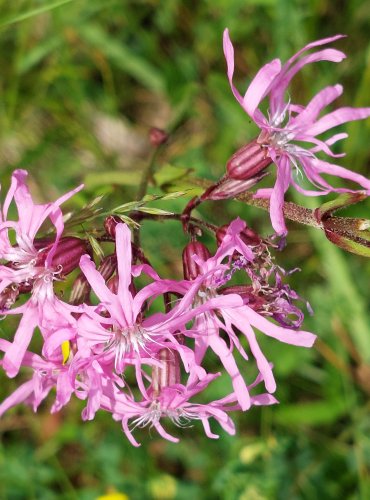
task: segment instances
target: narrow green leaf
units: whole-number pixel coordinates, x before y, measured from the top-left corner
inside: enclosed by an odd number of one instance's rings
[[[140,224],[135,221],[131,218],[127,216],[123,215],[118,215],[119,218],[125,223],[134,228],[139,228],[140,226]]]
[[[17,62],[17,70],[19,74],[25,73],[38,64],[51,53],[55,51],[62,45],[63,41],[61,37],[58,36],[56,37],[46,39],[44,43],[36,45],[35,47],[30,50],[26,51],[22,56]]]
[[[94,252],[100,259],[104,258],[104,252],[102,248],[98,242],[91,234],[87,234],[90,244]]]
[[[49,11],[66,4],[71,2],[73,0],[60,0],[53,2],[47,2],[43,5],[39,7],[21,13],[13,14],[0,18],[0,28],[31,18],[35,16]]]
[[[150,214],[159,215],[173,215],[173,212],[166,211],[161,209],[150,207],[149,207],[143,206],[145,207],[140,207],[137,209],[138,211]]]

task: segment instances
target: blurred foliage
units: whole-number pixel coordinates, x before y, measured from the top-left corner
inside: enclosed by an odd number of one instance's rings
[[[150,161],[149,127],[156,126],[173,132],[156,161],[155,185],[149,191],[158,194],[175,180],[178,190],[189,188],[184,180],[190,170],[198,177],[219,178],[230,155],[257,132],[232,97],[226,77],[221,41],[224,27],[229,27],[236,49],[237,82],[242,89],[262,64],[274,57],[287,58],[307,42],[340,32],[349,36],[335,44],[350,56],[340,65],[322,63],[307,68],[294,80],[291,94],[306,103],[318,88],[341,81],[346,88],[339,105],[369,106],[370,70],[370,3],[363,0],[339,1],[319,0],[162,0],[0,0],[0,154],[1,182],[5,190],[12,169],[27,168],[31,175],[31,188],[38,200],[49,200],[82,181],[87,187],[73,199],[80,208],[99,195],[106,194],[101,204],[105,210],[134,200],[143,167]],[[238,432],[234,439],[221,433],[219,441],[206,440],[199,427],[176,430],[183,440],[177,445],[162,441],[147,430],[137,431],[143,446],[134,450],[108,415],[99,414],[93,423],[80,422],[81,403],[75,401],[60,414],[50,416],[45,405],[36,417],[25,407],[11,412],[0,421],[2,440],[0,451],[0,499],[157,499],[218,498],[230,500],[293,499],[370,499],[367,470],[370,464],[369,417],[370,369],[369,314],[369,261],[334,248],[321,233],[291,224],[287,248],[277,259],[286,268],[302,267],[302,272],[291,275],[292,287],[309,300],[316,313],[305,320],[305,328],[317,332],[320,339],[310,352],[262,338],[262,346],[275,364],[280,406],[256,409],[236,417]],[[162,276],[181,276],[180,248],[186,241],[177,222],[147,222],[143,229],[143,246]],[[370,171],[370,121],[350,124],[346,129],[350,135],[343,146],[347,154],[341,164],[365,174]],[[231,201],[202,206],[199,213],[210,222],[224,223],[239,214],[257,230],[267,235],[271,231],[267,214]],[[156,204],[167,211],[180,211],[186,202],[180,198]],[[1,393],[2,399],[19,384],[2,376]],[[344,211],[351,216],[366,216],[366,202]],[[296,199],[304,205],[316,207],[323,201]],[[7,335],[5,323],[1,323],[1,333]]]

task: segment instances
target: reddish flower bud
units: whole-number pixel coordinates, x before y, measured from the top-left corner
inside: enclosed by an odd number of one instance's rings
[[[106,282],[106,284],[108,288],[112,293],[117,295],[118,293],[118,289],[119,279],[117,275],[116,275],[112,277]]]
[[[153,147],[157,147],[165,143],[168,139],[168,135],[164,130],[154,127],[150,128],[149,137],[150,142]]]
[[[84,303],[89,303],[89,298],[91,287],[84,274],[80,273],[74,281],[70,295],[69,303],[73,305],[78,305]]]
[[[65,276],[78,267],[81,256],[89,252],[90,247],[87,241],[76,237],[62,237],[59,241],[51,263],[53,268],[60,270],[61,275]],[[35,266],[43,266],[48,255],[54,243],[54,241],[47,239],[40,239],[35,241],[35,247],[40,249],[39,250]]]
[[[234,198],[240,194],[246,192],[256,184],[264,177],[269,174],[267,172],[256,175],[252,178],[245,180],[238,180],[226,177],[224,181],[211,190],[208,191],[206,195],[202,195],[202,201],[206,200],[220,200]]]
[[[59,242],[55,253],[52,259],[52,266],[57,269],[60,269],[62,275],[64,276],[68,274],[78,267],[82,255],[89,253],[90,247],[87,241],[76,237],[63,237]]]
[[[120,218],[112,215],[105,218],[104,223],[104,228],[106,232],[111,238],[115,239],[116,229],[117,224],[121,222],[122,222]]]
[[[160,394],[161,389],[177,384],[181,384],[181,377],[179,357],[178,353],[166,348],[160,350],[157,356],[158,360],[162,363],[160,367],[155,365],[153,366],[152,373],[152,388],[155,394]]]
[[[19,287],[15,285],[13,285],[6,287],[0,294],[0,311],[2,311],[10,309],[11,307],[16,301],[18,297],[20,292]]]
[[[199,266],[196,263],[192,257],[193,255],[197,255],[203,260],[207,260],[211,255],[209,251],[206,246],[199,242],[195,241],[190,243],[184,248],[182,258],[183,262],[183,266],[184,278],[188,280],[194,280],[199,276],[200,272]]]
[[[116,254],[111,254],[102,259],[98,267],[98,271],[106,281],[110,279],[115,272],[117,268],[117,259]]]
[[[246,180],[255,176],[273,162],[267,154],[267,150],[255,139],[235,152],[226,165],[228,176],[233,179],[242,180]]]
[[[257,245],[261,243],[262,241],[258,234],[250,228],[247,225],[244,230],[240,233],[240,237],[245,244],[248,245]],[[229,225],[224,225],[219,228],[216,233],[216,237],[218,246],[221,245],[222,242],[227,232],[228,226]]]

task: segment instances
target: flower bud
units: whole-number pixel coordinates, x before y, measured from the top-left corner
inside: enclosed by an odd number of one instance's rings
[[[78,305],[84,303],[88,303],[91,287],[84,274],[80,273],[74,281],[70,295],[69,299],[69,303],[73,305]]]
[[[115,239],[116,229],[117,224],[121,222],[122,222],[120,218],[116,216],[110,215],[104,220],[104,228],[106,232],[111,238]]]
[[[76,237],[63,237],[59,242],[56,250],[53,256],[52,261],[52,266],[57,269],[61,269],[61,274],[65,276],[71,272],[75,269],[78,268],[81,256],[89,253],[89,245],[87,241]]]
[[[102,259],[98,267],[98,272],[101,274],[105,281],[109,280],[115,272],[117,269],[117,258],[116,254],[110,254]]]
[[[106,283],[107,287],[112,293],[117,295],[118,293],[118,289],[119,279],[117,275],[115,275],[109,279]]]
[[[231,178],[226,175],[222,181],[213,187],[207,190],[201,197],[201,201],[210,200],[220,200],[234,198],[239,195],[247,191],[251,188],[266,176],[269,172],[262,172],[252,177],[245,180],[239,180]]]
[[[200,270],[198,265],[192,257],[195,255],[200,257],[204,261],[211,257],[211,255],[207,247],[200,242],[194,241],[186,245],[183,251],[182,259],[183,261],[183,266],[184,278],[187,280],[193,280],[197,278],[200,274]]]
[[[19,287],[14,285],[11,285],[7,287],[0,293],[0,311],[2,311],[10,309],[11,307],[16,301],[19,295],[20,291],[19,292]]]
[[[240,232],[239,236],[246,245],[250,245],[254,246],[260,244],[262,241],[258,234],[247,226]],[[219,228],[216,233],[216,237],[218,246],[221,244],[227,232],[229,225],[224,225]]]
[[[168,135],[164,130],[154,127],[150,128],[149,137],[150,142],[153,147],[157,147],[165,143],[168,139]]]
[[[68,274],[78,267],[81,256],[89,252],[89,245],[87,241],[76,237],[62,237],[59,241],[52,258],[51,265],[54,269],[60,270],[61,274],[64,276]],[[54,241],[49,239],[40,239],[35,241],[35,246],[38,250],[38,253],[35,265],[38,266],[44,266],[48,255],[54,244]]]
[[[233,179],[244,180],[252,178],[262,170],[272,163],[271,158],[267,154],[267,150],[255,139],[235,152],[226,165],[228,176]]]
[[[158,352],[157,359],[161,362],[161,366],[154,365],[152,371],[152,388],[155,394],[160,394],[161,390],[166,387],[181,383],[181,377],[180,368],[179,357],[178,353],[167,348],[166,349],[162,349]]]

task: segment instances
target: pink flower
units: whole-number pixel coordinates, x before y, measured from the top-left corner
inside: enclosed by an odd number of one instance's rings
[[[0,417],[8,410],[18,404],[24,403],[31,405],[35,413],[39,406],[53,388],[56,388],[56,396],[55,401],[51,409],[52,413],[58,411],[69,402],[71,396],[74,390],[69,380],[68,371],[68,364],[63,361],[63,357],[61,353],[50,358],[43,358],[36,354],[26,351],[23,355],[22,365],[26,367],[30,368],[34,371],[31,379],[21,385],[7,398],[0,404]],[[0,350],[7,352],[10,346],[10,343],[0,338]]]
[[[265,154],[259,160],[262,169],[266,167],[266,157],[277,165],[277,179],[273,189],[257,191],[257,196],[270,198],[270,212],[272,224],[276,232],[281,235],[287,233],[282,210],[284,195],[290,184],[303,193],[310,196],[326,194],[332,191],[341,192],[350,190],[334,188],[320,174],[328,174],[348,179],[358,184],[370,194],[370,181],[361,175],[350,171],[342,167],[317,158],[316,153],[322,152],[332,157],[344,156],[333,153],[330,148],[336,142],[347,137],[346,133],[337,133],[324,140],[317,137],[337,126],[355,120],[364,119],[370,116],[370,108],[355,108],[343,107],[319,117],[323,110],[342,94],[343,89],[341,85],[328,86],[316,94],[306,106],[296,105],[286,99],[286,91],[291,80],[304,66],[313,62],[324,61],[340,62],[345,58],[345,54],[335,49],[323,49],[307,54],[308,50],[327,44],[344,36],[338,35],[313,42],[305,46],[283,65],[279,59],[275,59],[261,68],[250,84],[243,97],[233,84],[234,62],[234,51],[227,28],[224,32],[224,52],[227,64],[227,74],[233,94],[241,106],[261,130],[257,143],[261,148],[257,155]],[[301,175],[303,170],[309,180],[319,191],[307,191],[299,185],[294,174]],[[250,172],[235,168],[235,157],[232,164],[232,170],[237,172],[237,179],[247,178]],[[266,97],[269,101],[269,109],[266,117],[258,107]],[[248,169],[257,167],[252,162],[247,161]],[[312,145],[305,148],[300,143],[307,143]],[[230,170],[228,175],[233,176]]]
[[[75,320],[72,314],[77,309],[61,301],[55,296],[53,289],[53,282],[62,270],[55,267],[53,262],[64,227],[60,205],[83,187],[81,186],[67,193],[54,202],[46,204],[34,204],[25,181],[28,173],[22,170],[17,170],[13,173],[11,185],[0,214],[0,259],[7,261],[7,265],[0,266],[0,295],[4,294],[7,300],[9,296],[9,291],[14,290],[14,296],[10,296],[9,300],[1,301],[3,308],[0,314],[22,314],[20,322],[13,341],[6,350],[3,361],[3,366],[8,376],[13,377],[18,373],[24,355],[31,340],[34,330],[38,326],[45,339],[56,330],[66,328],[73,328]],[[48,249],[47,253],[43,252],[44,248],[36,244],[37,233],[41,226],[47,219],[51,221],[56,231],[54,243],[47,242]],[[17,288],[31,292],[31,297],[26,303],[14,309],[10,309],[17,296]],[[8,220],[8,210],[13,198],[18,212],[18,221]],[[12,245],[9,238],[9,229],[15,232],[16,245]]]
[[[125,224],[117,224],[116,229],[116,246],[118,277],[117,294],[110,290],[101,274],[97,271],[94,264],[87,255],[81,257],[80,267],[100,302],[97,306],[85,307],[85,313],[78,319],[78,341],[79,351],[83,357],[96,356],[103,357],[105,362],[110,358],[114,363],[114,367],[117,373],[122,373],[126,364],[136,364],[142,358],[149,358],[160,348],[166,345],[176,348],[182,357],[185,368],[189,370],[192,363],[191,350],[178,343],[173,333],[184,329],[187,322],[191,320],[200,312],[216,307],[224,298],[212,300],[198,309],[192,309],[193,301],[203,279],[202,277],[189,285],[184,296],[174,308],[166,314],[159,313],[143,318],[142,310],[146,302],[164,293],[171,291],[181,291],[185,288],[181,283],[169,280],[161,280],[148,265],[132,267],[131,256],[131,232]],[[132,292],[132,273],[138,274],[143,270],[156,279],[153,283],[144,287],[136,294]]]
[[[4,288],[4,282],[11,280],[15,283],[31,280],[43,271],[38,268],[42,247],[35,248],[35,241],[37,232],[45,221],[49,218],[55,228],[56,232],[54,243],[49,250],[41,265],[42,268],[50,268],[52,260],[56,250],[64,228],[63,217],[59,206],[82,189],[82,185],[64,195],[54,202],[43,204],[35,204],[26,184],[27,172],[23,170],[16,170],[13,174],[10,188],[0,212],[0,258],[9,262],[13,266],[5,268],[1,266],[0,278],[2,283],[0,291]],[[7,220],[10,203],[14,200],[18,213],[18,221]],[[11,245],[9,237],[9,229],[15,232],[16,245]]]
[[[195,338],[195,359],[197,364],[201,363],[208,349],[212,349],[219,358],[232,380],[234,391],[241,408],[245,410],[250,407],[251,401],[244,379],[240,372],[232,352],[235,347],[244,359],[248,361],[248,356],[242,346],[238,337],[237,331],[241,332],[246,338],[267,390],[271,393],[276,390],[276,385],[270,364],[261,350],[256,336],[255,329],[268,336],[288,344],[305,347],[311,347],[315,340],[316,336],[309,332],[296,329],[284,328],[269,321],[245,301],[244,305],[240,304],[241,295],[234,293],[219,295],[224,292],[223,286],[229,280],[236,270],[248,269],[254,258],[252,248],[244,244],[240,236],[246,225],[242,220],[238,219],[231,223],[215,255],[204,260],[198,255],[193,255],[193,260],[197,263],[199,275],[207,275],[203,286],[198,293],[197,300],[205,303],[212,298],[229,297],[229,304],[220,304],[217,311],[210,311],[196,317],[196,325],[189,331],[184,331],[185,335]],[[219,330],[224,330],[229,338],[230,348],[220,336]],[[291,309],[289,303],[282,306],[290,313]],[[223,264],[226,257],[230,262]],[[270,291],[275,292],[275,287],[271,287]],[[268,289],[263,292],[268,294]],[[280,307],[280,297],[278,297]]]
[[[137,427],[154,427],[163,438],[176,443],[180,440],[168,433],[162,425],[162,421],[166,418],[179,427],[185,427],[192,424],[193,420],[201,420],[207,437],[217,440],[219,436],[211,431],[209,419],[214,418],[225,431],[231,435],[235,435],[235,427],[228,413],[240,409],[234,394],[228,396],[219,400],[204,404],[194,403],[189,401],[195,396],[206,388],[219,374],[208,374],[200,380],[194,380],[186,384],[176,383],[162,387],[157,391],[150,388],[145,399],[139,402],[121,392],[117,397],[102,397],[102,407],[113,414],[114,419],[122,422],[122,428],[133,446],[139,446],[131,432]],[[276,399],[268,394],[262,394],[251,397],[251,405],[269,405],[277,403]],[[259,376],[247,389],[252,389],[262,380]]]

